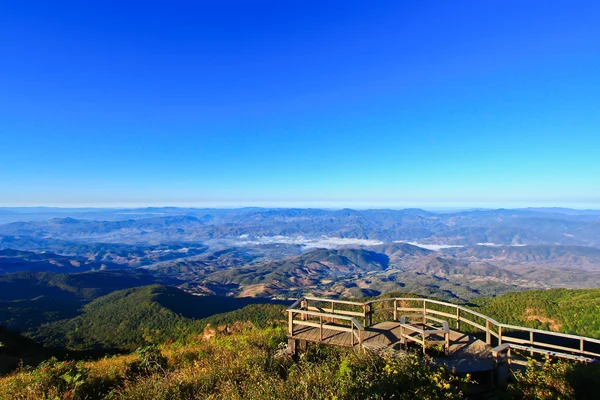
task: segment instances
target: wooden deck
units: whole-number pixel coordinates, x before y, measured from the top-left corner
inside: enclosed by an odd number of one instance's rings
[[[333,345],[341,347],[351,347],[358,346],[357,340],[352,341],[352,334],[348,332],[323,328],[323,337],[321,341],[320,328],[307,326],[303,326],[295,329],[293,337],[294,339]],[[400,324],[393,322],[385,322],[371,326],[364,330],[362,344],[366,348],[383,348],[388,347],[399,342],[400,338]]]
[[[289,352],[295,352],[297,344],[302,345],[309,342],[374,351],[388,350],[393,351],[402,351],[410,341],[422,347],[422,352],[427,353],[430,345],[442,345],[445,353],[438,357],[438,362],[445,364],[456,373],[492,371],[500,365],[522,364],[523,360],[510,351],[547,355],[585,362],[593,362],[600,359],[600,340],[591,338],[510,325],[500,323],[491,318],[459,305],[429,299],[407,298],[378,299],[362,303],[353,301],[304,297],[296,301],[288,310],[289,333]],[[479,332],[482,340],[460,331],[465,324]],[[379,321],[389,319],[385,322],[373,323],[375,314]],[[450,329],[451,323],[457,330]]]
[[[293,339],[342,347],[364,348],[368,350],[377,351],[389,350],[397,351],[402,349],[403,342],[401,338],[401,324],[396,322],[382,322],[364,329],[362,342],[360,346],[356,341],[352,344],[352,333],[324,328],[322,341],[320,335],[320,329],[315,327],[300,327],[295,330],[294,335],[289,338]],[[495,365],[494,359],[492,355],[492,348],[483,341],[472,336],[450,329],[450,346],[448,355],[440,361],[456,372],[473,372],[494,370]],[[436,338],[442,340],[442,337]]]

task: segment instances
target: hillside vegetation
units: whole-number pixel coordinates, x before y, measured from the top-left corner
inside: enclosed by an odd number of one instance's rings
[[[287,356],[280,343],[285,340],[285,332],[282,328],[248,329],[231,335],[220,335],[209,340],[197,340],[187,344],[175,343],[158,348],[145,347],[128,356],[117,356],[89,363],[66,363],[49,360],[36,369],[29,369],[0,379],[0,399],[60,398],[65,399],[260,399],[381,399],[385,398],[406,399],[461,399],[468,379],[455,377],[443,368],[432,368],[433,364],[414,355],[398,358],[379,356],[333,348],[312,347],[297,360]]]
[[[71,319],[45,325],[42,330],[48,343],[63,344],[74,349],[105,348],[138,349],[131,354],[110,356],[95,361],[81,362],[46,360],[36,368],[28,367],[0,379],[0,399],[197,399],[415,399],[464,399],[469,377],[460,378],[416,354],[398,357],[387,354],[376,355],[329,347],[311,346],[297,357],[287,356],[284,344],[286,340],[284,306],[276,304],[250,304],[243,308],[202,318],[218,308],[238,307],[241,300],[193,296],[172,287],[152,285],[139,288],[121,290],[95,300],[85,306],[83,314]],[[553,318],[549,328],[559,323],[561,331],[598,336],[597,328],[600,294],[599,290],[554,290],[513,293],[468,305],[503,322],[537,327],[541,318]],[[574,364],[550,361],[541,369],[532,365],[525,374],[518,374],[509,391],[501,394],[510,399],[564,398],[569,399],[588,399],[598,392],[597,367],[583,368]],[[20,343],[36,346],[17,337],[10,342],[13,349]]]
[[[600,289],[581,289],[577,290],[563,289],[550,289],[510,293],[493,298],[484,298],[474,301],[479,312],[492,317],[501,322],[510,324],[574,334],[597,338],[600,338]]]
[[[72,318],[81,313],[80,309],[87,303],[98,297],[106,295],[116,290],[159,283],[171,283],[176,281],[168,278],[157,278],[142,270],[134,271],[103,271],[69,274],[60,274],[44,272],[22,272],[5,275],[0,275],[0,326],[5,326],[11,330],[17,330],[32,336],[42,324],[48,323],[59,320]]]
[[[146,343],[160,343],[170,340],[182,339],[191,333],[200,332],[212,321],[226,324],[227,318],[213,315],[241,308],[256,302],[252,299],[227,298],[211,296],[194,296],[173,287],[153,285],[144,287],[121,290],[99,298],[84,306],[82,314],[70,319],[57,321],[41,326],[33,337],[49,347],[63,347],[73,350],[88,350],[101,348],[108,350],[131,350]],[[262,304],[252,307],[250,312],[240,311],[228,316],[229,320],[251,321],[259,326],[263,326],[269,322],[283,320],[283,306],[279,305]],[[211,316],[215,316],[208,320],[203,319]]]

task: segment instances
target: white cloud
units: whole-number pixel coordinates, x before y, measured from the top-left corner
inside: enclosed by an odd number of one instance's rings
[[[443,249],[452,248],[457,248],[466,247],[464,246],[460,245],[456,245],[434,244],[425,244],[417,242],[393,241],[395,242],[393,243],[405,243],[433,251],[438,251]]]
[[[323,236],[319,238],[307,238],[303,236],[290,237],[288,236],[267,236],[251,237],[248,235],[241,235],[236,239],[230,241],[232,245],[243,246],[252,246],[274,244],[301,245],[307,248],[332,248],[366,246],[371,246],[384,244],[384,242],[377,240],[351,238],[329,237]]]
[[[504,246],[515,247],[523,247],[527,245],[523,244],[508,244],[510,245],[499,244],[487,242],[485,243],[478,243],[475,245],[481,246],[500,247]]]

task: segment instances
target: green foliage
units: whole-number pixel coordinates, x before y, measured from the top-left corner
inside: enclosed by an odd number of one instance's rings
[[[1,398],[23,399],[32,398],[55,399],[74,399],[83,398],[88,388],[88,379],[89,369],[85,367],[81,362],[59,361],[54,357],[40,364],[37,368],[25,370],[16,375],[16,378],[10,381],[8,386],[0,396],[7,396]]]
[[[109,358],[88,364],[89,369],[74,363],[63,364],[53,361],[45,364],[34,370],[22,371],[0,380],[0,398],[12,399],[39,398],[94,399],[284,399],[294,400],[313,399],[434,399],[441,398],[454,399],[463,398],[463,389],[469,380],[454,377],[445,369],[413,355],[396,357],[391,354],[376,355],[324,346],[313,346],[296,358],[289,357],[281,343],[286,337],[285,329],[278,327],[249,330],[186,344],[176,343],[159,348],[152,346],[138,349],[133,356]],[[118,367],[121,358],[125,367]]]
[[[600,289],[581,289],[577,290],[565,289],[550,289],[511,293],[493,298],[485,298],[474,301],[475,309],[479,312],[494,318],[503,323],[574,334],[596,338],[600,338]]]
[[[74,318],[43,325],[35,335],[36,339],[51,347],[65,347],[72,350],[111,349],[132,351],[136,348],[150,343],[159,344],[167,341],[182,340],[191,335],[200,333],[208,323],[214,326],[229,324],[239,321],[250,321],[260,327],[283,319],[283,306],[263,304],[237,310],[231,314],[213,315],[234,309],[249,303],[248,300],[211,296],[194,296],[173,287],[154,285],[114,292],[95,300],[84,307],[82,314]]]
[[[570,399],[574,398],[575,393],[568,381],[567,376],[571,366],[567,362],[561,361],[555,361],[547,358],[542,367],[538,367],[535,360],[530,359],[525,373],[517,371],[513,374],[516,382],[510,389],[514,398],[547,400],[556,399]]]
[[[514,372],[515,383],[509,386],[509,396],[516,399],[539,399],[543,400],[560,399],[596,399],[600,390],[600,383],[598,378],[600,374],[600,364],[585,364],[554,359],[547,357],[541,366],[533,359],[529,360],[525,372],[519,371]]]
[[[130,378],[142,375],[150,375],[154,373],[165,372],[167,365],[167,359],[161,353],[159,348],[153,345],[138,348],[135,352],[139,359],[129,364],[127,369],[126,376]]]

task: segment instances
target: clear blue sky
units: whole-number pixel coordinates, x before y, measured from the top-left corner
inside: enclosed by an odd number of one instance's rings
[[[600,208],[600,2],[596,1],[318,1],[193,1],[187,2],[79,1],[5,1],[0,7],[0,205],[52,205],[75,206],[170,205],[453,206],[503,206],[550,205]]]

